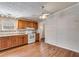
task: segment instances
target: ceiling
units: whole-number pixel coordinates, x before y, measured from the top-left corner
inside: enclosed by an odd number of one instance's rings
[[[44,9],[49,12],[51,13],[52,11],[53,13],[65,8],[66,8],[77,3],[78,2],[0,2],[0,14],[6,14],[4,15],[11,14],[12,16],[19,17],[34,17],[39,16],[42,10],[41,7],[42,6],[44,5],[46,7]]]

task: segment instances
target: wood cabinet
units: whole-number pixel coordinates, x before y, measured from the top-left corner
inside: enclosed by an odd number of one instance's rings
[[[28,21],[22,20],[18,20],[18,29],[26,29],[28,27],[38,29],[38,23],[34,21]]]
[[[28,22],[27,27],[38,29],[35,27],[39,26],[35,23],[37,22],[31,21],[25,21]]]
[[[36,22],[34,22],[33,27],[36,29],[38,29],[38,23]]]
[[[19,20],[18,23],[18,29],[25,29],[26,27],[26,22],[22,20]]]
[[[19,35],[15,36],[10,36],[4,37],[0,37],[0,50],[8,49],[9,48],[18,46],[26,44],[28,44],[28,36],[26,35]]]
[[[8,44],[7,45],[8,41],[6,41],[6,39],[9,39],[7,37],[6,38],[5,37],[4,38],[0,38],[0,50],[6,49],[5,48],[8,48]],[[4,43],[2,43],[3,41]],[[5,39],[5,40],[4,39]]]
[[[35,42],[39,42],[40,41],[40,37],[39,33],[36,33],[36,37]]]
[[[32,21],[28,21],[28,27],[33,28],[33,22]]]

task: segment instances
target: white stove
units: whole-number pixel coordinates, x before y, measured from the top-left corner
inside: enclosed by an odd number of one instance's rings
[[[34,28],[28,28],[26,29],[26,33],[28,36],[28,43],[34,43],[35,41],[35,32]]]

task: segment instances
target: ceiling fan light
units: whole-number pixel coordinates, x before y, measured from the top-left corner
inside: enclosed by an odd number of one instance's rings
[[[47,19],[47,15],[43,15],[42,18],[43,19]]]
[[[40,19],[47,19],[48,18],[48,14],[42,14],[44,15],[40,16]]]

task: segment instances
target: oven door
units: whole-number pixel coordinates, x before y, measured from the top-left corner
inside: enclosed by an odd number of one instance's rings
[[[32,33],[28,33],[28,43],[34,43],[35,41],[35,33],[31,32]]]

